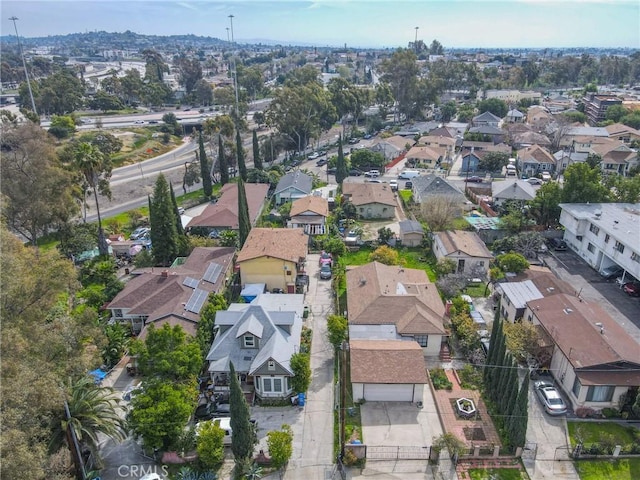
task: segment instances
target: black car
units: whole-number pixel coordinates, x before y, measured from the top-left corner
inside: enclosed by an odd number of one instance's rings
[[[230,403],[206,403],[198,406],[195,411],[194,417],[197,421],[202,420],[209,420],[214,418],[227,417],[230,415]]]
[[[566,251],[567,249],[567,245],[565,241],[561,239],[557,238],[550,238],[548,242],[550,247],[557,251]]]
[[[349,170],[349,175],[352,176],[360,176],[364,173],[363,172],[357,169],[354,168]]]
[[[335,167],[329,167],[331,168],[327,168],[327,174],[335,174],[337,172],[337,168]]]
[[[327,159],[323,158],[324,159],[321,159],[316,162],[316,166],[318,166],[318,167],[326,165],[328,163]]]

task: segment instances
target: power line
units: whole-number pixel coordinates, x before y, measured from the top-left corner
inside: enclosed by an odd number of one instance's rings
[[[29,93],[33,111],[37,116],[37,112],[33,95],[27,68],[26,63],[19,36],[16,22],[19,18],[13,16],[8,19],[13,22],[18,44],[19,49],[21,56],[26,78]]]

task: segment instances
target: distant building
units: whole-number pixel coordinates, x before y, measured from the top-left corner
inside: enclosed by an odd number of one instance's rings
[[[613,105],[622,105],[622,100],[612,95],[599,95],[594,93],[590,93],[585,97],[583,98],[584,112],[586,114],[589,124],[594,126],[603,121],[606,120],[606,110]]]

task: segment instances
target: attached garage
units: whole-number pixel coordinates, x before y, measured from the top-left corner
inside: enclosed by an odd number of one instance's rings
[[[350,364],[353,400],[410,402],[414,403],[422,401],[424,386],[428,381],[422,348],[416,341],[393,340],[351,340],[350,345]]]

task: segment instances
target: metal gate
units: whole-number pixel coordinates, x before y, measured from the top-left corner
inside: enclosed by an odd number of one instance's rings
[[[427,446],[370,446],[366,445],[366,457],[367,461],[374,460],[428,460],[429,458],[431,447]]]

